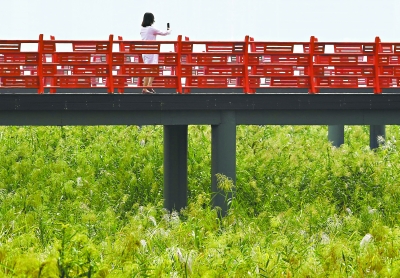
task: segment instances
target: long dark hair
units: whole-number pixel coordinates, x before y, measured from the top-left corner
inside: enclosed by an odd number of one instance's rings
[[[145,27],[150,26],[155,22],[154,17],[154,15],[152,13],[146,12],[143,17],[142,25],[140,26]]]

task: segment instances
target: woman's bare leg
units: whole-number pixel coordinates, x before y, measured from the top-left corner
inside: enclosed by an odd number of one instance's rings
[[[146,92],[146,91],[154,93],[156,92],[151,88],[152,86],[153,81],[155,77],[153,76],[151,77],[144,77],[143,80],[143,88],[142,92]],[[155,73],[158,71],[156,70],[152,70],[154,69],[150,68],[150,73]]]
[[[155,77],[153,76],[151,77],[149,77],[148,80],[147,86],[148,90],[152,92],[153,93],[155,93],[154,89],[152,88],[152,84],[154,80]],[[154,73],[157,73],[157,70],[153,70],[150,72]]]
[[[149,77],[144,77],[143,80],[143,85],[145,88],[148,87],[149,81]]]
[[[151,92],[147,89],[148,87],[149,81],[149,77],[144,77],[143,80],[143,86],[142,93],[149,93]]]
[[[148,80],[148,87],[152,87],[152,82],[153,84],[154,77],[149,77]]]

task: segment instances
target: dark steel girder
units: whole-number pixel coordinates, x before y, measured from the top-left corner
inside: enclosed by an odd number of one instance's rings
[[[384,94],[380,95],[366,94],[322,94],[318,95],[300,94],[257,94],[253,95],[237,94],[198,94],[188,95],[166,94],[150,95],[128,94],[56,94],[52,95],[22,94],[0,94],[0,125],[170,125],[187,125],[208,124],[213,125],[221,123],[221,111],[234,111],[237,125],[330,125],[344,124],[349,125],[389,125],[400,124],[400,94]]]

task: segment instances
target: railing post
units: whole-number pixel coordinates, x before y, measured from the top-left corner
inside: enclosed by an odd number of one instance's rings
[[[249,39],[250,52],[254,53],[255,51],[256,53],[256,48],[255,46],[254,39],[255,38],[251,37]],[[256,75],[257,71],[256,66],[251,66],[251,75]],[[255,88],[251,89],[249,88],[250,92],[252,93],[256,93],[256,89]],[[248,67],[250,67],[250,66],[249,53],[248,54]],[[249,86],[250,88],[250,76],[249,78]]]
[[[310,94],[314,94],[318,92],[317,91],[315,87],[314,68],[314,49],[315,37],[313,36],[310,37],[309,54],[310,58],[309,59],[309,92]]]
[[[119,52],[125,52],[125,49],[122,36],[118,36],[119,50]],[[125,59],[125,55],[124,58],[123,63],[124,63],[121,67],[120,65],[120,74],[124,74],[125,64],[124,66],[125,62],[126,62]],[[118,88],[118,92],[119,94],[123,94],[124,92],[124,88]],[[138,84],[141,84],[139,81]]]
[[[57,66],[55,66],[55,72],[52,77],[51,78],[50,85],[51,87],[55,87],[56,83],[56,77],[54,75],[57,74]],[[51,55],[52,55],[52,61],[53,65],[57,60],[58,62],[57,57],[56,50],[56,46],[55,42],[54,43],[54,48]],[[50,94],[52,94],[56,93],[56,88],[50,88]],[[50,35],[50,40],[55,41],[53,40],[55,40],[55,36]],[[44,58],[46,59],[45,56]]]
[[[109,70],[108,81],[108,92],[109,94],[113,94],[114,93],[114,89],[113,70],[113,56],[112,58],[113,52],[113,36],[111,33],[109,36],[109,49],[107,57],[107,62]]]
[[[191,86],[192,84],[192,77],[188,77],[187,75],[186,80],[186,85]],[[191,62],[192,64],[192,56],[191,54],[187,54],[187,58],[186,62],[190,64]],[[187,94],[191,92],[191,88],[185,88],[184,90],[183,88],[183,93]],[[189,37],[186,37],[186,35],[184,41],[189,41]],[[190,47],[191,51],[192,53],[193,51],[193,47]],[[182,44],[182,48],[183,50],[183,46]]]
[[[247,34],[245,37],[244,51],[243,56],[243,65],[244,67],[243,72],[244,76],[243,77],[244,87],[244,91],[247,95],[247,93],[251,93],[249,82],[249,72],[248,68],[249,64],[249,41],[249,37]]]
[[[375,39],[375,43],[374,62],[374,69],[375,73],[374,86],[374,94],[381,94],[382,92],[382,90],[380,86],[380,80],[379,73],[380,75],[379,60],[379,54],[381,41],[379,37],[377,36]]]
[[[43,67],[43,59],[44,41],[43,34],[40,34],[39,36],[38,47],[38,57],[37,72],[38,84],[39,84],[38,88],[38,92],[39,94],[43,94],[44,92],[44,86]]]
[[[182,56],[182,35],[180,35],[178,36],[177,47],[177,63],[176,67],[177,85],[177,93],[181,94],[183,93],[182,86],[182,79],[181,81],[182,73]]]

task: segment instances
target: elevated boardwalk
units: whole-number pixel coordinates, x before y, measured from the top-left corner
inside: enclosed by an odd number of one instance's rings
[[[220,42],[192,41],[179,35],[177,41],[125,41],[112,35],[106,41],[83,41],[45,40],[42,34],[38,40],[0,40],[0,125],[164,125],[164,184],[165,208],[170,209],[181,209],[187,205],[187,147],[188,125],[212,125],[212,190],[217,193],[213,203],[221,207],[223,214],[227,209],[226,197],[217,188],[216,174],[221,173],[236,181],[236,125],[329,125],[328,139],[337,147],[344,142],[344,125],[370,125],[370,147],[378,147],[377,136],[385,136],[385,125],[400,125],[400,43],[384,43],[377,37],[374,42],[320,42],[313,36],[306,42],[258,42],[247,36],[243,42]],[[149,76],[155,77],[154,85],[159,94],[141,95],[142,79]],[[145,53],[160,55],[159,65],[144,65],[140,55]],[[28,44],[32,49],[26,50]]]

